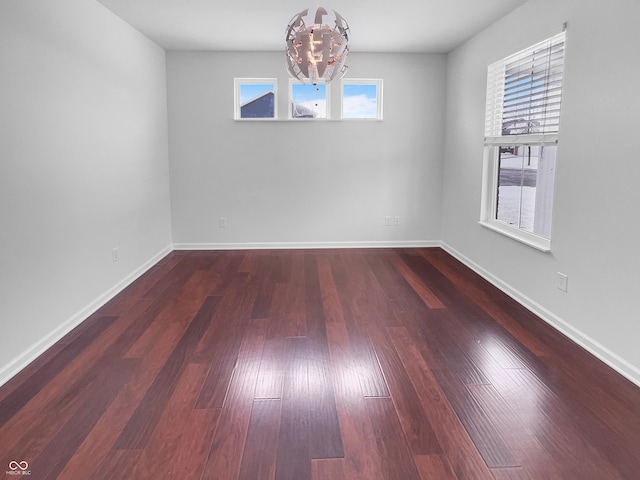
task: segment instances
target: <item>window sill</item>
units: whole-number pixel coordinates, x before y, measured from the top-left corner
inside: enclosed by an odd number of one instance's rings
[[[536,249],[547,253],[551,251],[550,245],[550,241],[542,237],[524,231],[518,230],[498,222],[482,221],[477,222],[482,226],[488,229],[496,232]]]
[[[233,120],[237,122],[307,122],[382,122],[382,119],[376,119],[370,118],[365,119],[359,118],[299,118],[295,119],[279,118],[234,118]]]

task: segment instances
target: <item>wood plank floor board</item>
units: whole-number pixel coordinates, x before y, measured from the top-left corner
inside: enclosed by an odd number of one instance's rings
[[[277,337],[281,338],[301,336],[306,336],[306,317],[304,301],[304,289],[302,285],[281,284],[277,284],[274,290],[274,295],[269,318],[271,318],[272,322],[268,330],[268,338],[273,338]],[[304,282],[301,278],[299,282]]]
[[[13,449],[18,450],[21,455],[29,455],[32,448],[39,449],[45,446],[62,426],[73,414],[74,409],[79,408],[103,375],[108,371],[112,363],[119,361],[119,356],[123,354],[130,345],[131,340],[127,333],[136,334],[140,329],[132,330],[130,319],[128,323],[121,318],[110,328],[104,331],[102,336],[94,340],[90,347],[84,350],[47,384],[20,410],[20,415],[14,415],[0,430],[0,437],[12,439]],[[139,313],[142,325],[148,325],[152,317],[146,315],[150,311],[155,313],[155,309],[146,309]]]
[[[211,296],[206,298],[203,304],[149,388],[134,414],[116,442],[115,449],[136,449],[143,448],[148,441],[160,417],[176,387],[179,378],[186,366],[185,362],[188,354],[194,349],[208,325],[221,297]]]
[[[473,362],[470,362],[454,367],[454,371],[462,383],[466,385],[487,385],[491,383],[491,382],[483,372]]]
[[[271,306],[274,289],[277,283],[276,279],[280,278],[279,271],[280,263],[278,257],[266,256],[262,256],[257,258],[254,257],[251,267],[251,272],[258,286],[255,303],[251,314],[251,318],[264,318],[268,317]]]
[[[375,329],[369,332],[379,359],[389,387],[390,393],[402,427],[412,452],[415,455],[440,454],[442,450],[430,421],[406,370],[391,340],[385,331]]]
[[[178,262],[164,275],[156,282],[144,293],[144,297],[156,299],[169,299],[173,298],[173,293],[178,289],[198,270],[205,270],[211,267],[219,257],[217,254],[207,256],[193,252],[192,254],[181,256]]]
[[[565,369],[567,355],[559,355],[568,345],[565,338],[560,344],[556,339],[555,344],[564,346],[563,348],[553,349],[545,357],[551,356],[559,357],[554,369],[550,369],[544,364],[545,358],[537,358],[533,356],[533,352],[523,352],[521,345],[514,343],[511,336],[500,336],[495,334],[489,335],[489,342],[484,346],[487,353],[503,367],[507,369],[526,365],[528,371],[535,371],[542,375],[549,373],[544,379],[550,387],[560,392],[566,391],[568,387],[573,389],[572,396],[589,397],[588,401],[589,407],[585,407],[583,402],[576,403],[572,411],[583,410],[578,416],[590,420],[586,423],[592,426],[593,438],[600,439],[603,448],[610,444],[609,440],[611,436],[610,426],[619,432],[623,430],[627,431],[624,445],[636,444],[640,443],[640,437],[635,435],[639,428],[629,429],[629,422],[622,420],[621,410],[625,409],[611,393],[609,389],[603,388],[596,382],[590,382],[590,387],[586,390],[578,380],[581,376],[586,383],[587,369]],[[633,461],[629,448],[624,447],[615,451],[613,455],[626,457],[621,463],[626,464]],[[581,355],[581,364],[594,362],[596,367],[601,369],[602,365],[589,356]],[[588,410],[595,413],[598,418],[603,419],[608,417],[604,422],[609,426],[605,428],[601,421],[589,414]],[[580,354],[581,349],[575,347],[570,350],[577,359]],[[603,383],[611,382],[615,374],[606,377],[598,381]],[[627,410],[630,415],[631,422],[637,422],[636,416]],[[619,412],[614,417],[609,417],[611,411]],[[638,399],[636,395],[631,405],[637,404]],[[514,307],[512,311],[517,311],[523,307]],[[558,376],[566,371],[564,379]],[[614,382],[618,389],[621,382]],[[540,320],[531,318],[540,325]],[[487,363],[479,358],[478,363]],[[494,376],[493,383],[500,377]],[[499,293],[494,295],[498,297],[504,295]],[[486,283],[480,283],[486,288]],[[527,313],[527,319],[532,314]],[[586,425],[583,420],[580,425]],[[621,423],[627,423],[624,428]],[[612,409],[612,404],[617,407]]]
[[[315,256],[309,254],[304,257],[304,286],[306,327],[306,335],[308,339],[326,348],[326,331],[325,324],[326,322],[323,305],[323,300],[320,283],[317,260]]]
[[[603,478],[623,478],[607,457],[607,445],[601,450],[599,446],[608,439],[600,439],[594,436],[592,432],[585,431],[579,421],[572,421],[573,414],[571,405],[566,403],[553,392],[549,390],[528,370],[509,370],[507,374],[512,384],[505,388],[506,380],[497,386],[503,396],[529,427],[527,431],[534,435],[545,450],[544,454],[538,456],[547,460],[538,462],[539,469],[527,468],[527,471],[539,477],[543,474],[549,476],[551,472],[568,476],[574,475],[583,477],[596,476]],[[574,456],[575,452],[590,452],[583,462],[577,462]],[[545,413],[551,409],[566,412],[558,417]],[[536,451],[532,449],[527,452],[537,461]],[[631,459],[631,466],[635,463]],[[621,441],[620,446],[625,448]]]
[[[237,275],[228,277],[228,283],[221,294],[217,295],[220,299],[219,306],[213,314],[211,321],[198,343],[194,354],[191,355],[190,361],[202,362],[211,364],[215,356],[219,354],[219,350],[224,347],[231,339],[239,346],[241,334],[247,324],[250,317],[250,312],[255,301],[256,288],[250,286],[247,273],[241,273]],[[230,334],[230,338],[225,337]]]
[[[264,344],[260,366],[259,375],[256,387],[255,396],[256,399],[281,399],[283,387],[285,348],[285,338],[266,338]]]
[[[173,458],[174,461],[171,472],[176,478],[195,479],[205,478],[201,476],[205,465],[205,459],[209,453],[213,439],[221,413],[221,409],[195,409],[191,411],[187,424],[184,425],[184,430],[189,432],[189,435],[181,441]]]
[[[455,316],[446,310],[434,310],[428,314],[435,321],[424,322],[418,326],[424,333],[424,338],[430,338],[430,342],[421,342],[420,349],[428,355],[424,356],[431,364],[435,378],[486,462],[491,467],[511,467],[519,465],[514,453],[491,420],[472,397],[465,384],[456,374],[456,368],[466,365],[472,366],[484,374],[488,372],[487,365],[473,360],[477,353],[484,351],[463,327],[456,328],[456,336],[451,335],[447,329],[452,325],[456,325]],[[493,368],[500,369],[499,365],[494,360]],[[429,351],[435,344],[437,353]]]
[[[204,283],[207,290],[207,295],[216,296],[224,296],[228,288],[234,285],[236,277],[244,278],[248,275],[238,271],[243,262],[244,257],[244,253],[234,253],[234,254],[222,256],[206,270],[206,275],[207,279]]]
[[[309,444],[311,459],[339,458],[344,456],[333,385],[331,380],[330,359],[326,328],[326,320],[322,303],[322,299],[316,255],[312,253],[305,255],[305,264],[306,344],[310,393],[309,398],[309,429],[310,433]]]
[[[272,265],[276,265],[276,270],[273,274],[273,278],[279,281],[273,286],[268,312],[269,318],[258,382],[256,388],[256,398],[282,398],[283,385],[285,372],[285,338],[298,336],[306,333],[306,323],[304,283],[304,259],[300,253],[291,254],[288,258],[284,258],[284,251],[276,254],[267,254],[267,258],[272,258]]]
[[[391,254],[380,258],[369,256],[369,263],[377,274],[389,295],[399,300],[405,309],[413,313],[405,316],[404,324],[415,334],[421,334],[424,340],[424,344],[429,346],[430,353],[435,354],[437,358],[446,360],[447,364],[457,366],[462,374],[475,372],[477,379],[480,383],[488,383],[467,352],[468,346],[474,347],[475,339],[464,323],[462,325],[457,317],[459,313],[453,308],[429,309],[416,292],[401,277],[397,271],[393,275],[388,272],[389,266],[395,262],[390,260]],[[455,330],[451,328],[454,323],[461,327]],[[457,301],[450,300],[451,304],[457,307]],[[433,290],[438,291],[443,290],[437,285]],[[462,333],[466,342],[459,338]],[[472,320],[476,319],[472,316]]]
[[[420,455],[415,457],[415,462],[419,471],[421,480],[430,480],[434,479],[443,480],[458,480],[458,478],[453,471],[446,457],[442,455],[433,454],[431,455]]]
[[[143,357],[149,352],[165,337],[167,328],[186,329],[202,305],[203,299],[209,295],[209,284],[210,278],[205,270],[196,270],[176,291],[157,317],[139,337],[127,352],[125,356],[135,358]]]
[[[403,434],[399,419],[391,398],[367,398],[365,402],[367,412],[370,418],[382,467],[381,477],[390,480],[419,480],[419,474],[409,447]]]
[[[460,288],[453,280],[447,277],[421,255],[413,253],[405,253],[400,256],[405,262],[409,262],[414,272],[424,279],[425,283],[435,290],[446,305],[451,314],[451,318],[456,321],[468,331],[469,335],[481,342],[490,344],[489,354],[495,356],[504,368],[520,368],[525,367],[538,368],[540,362],[536,355],[524,346],[519,340],[514,337],[483,309],[476,302],[473,290]],[[476,279],[477,282],[485,282],[481,279]]]
[[[241,342],[237,363],[234,370],[228,393],[223,405],[215,434],[203,473],[203,478],[224,480],[238,477],[241,465],[241,457],[238,453],[243,451],[250,420],[265,334],[265,321],[253,320],[249,323]]]
[[[59,479],[170,478],[246,480],[535,479],[635,479],[640,469],[640,390],[439,248],[175,251],[166,256],[0,389],[0,462],[27,461],[35,478]]]
[[[476,384],[490,384],[492,375],[502,376],[504,368],[519,368],[530,367],[534,369],[539,368],[541,364],[540,360],[531,353],[524,354],[520,345],[506,332],[485,315],[467,316],[454,308],[450,308],[431,312],[422,316],[425,321],[419,323],[418,328],[422,331],[425,345],[429,345],[432,351],[437,352],[436,358],[445,360],[447,365],[452,366],[462,382],[469,385]],[[455,298],[455,292],[449,292],[448,297]]]
[[[532,476],[526,469],[519,467],[514,468],[498,468],[492,469],[492,473],[495,480],[536,480],[537,477]],[[562,478],[561,476],[556,478]]]
[[[554,460],[553,456],[549,454],[545,444],[536,433],[539,431],[539,427],[535,422],[535,418],[517,413],[514,408],[515,404],[504,398],[501,391],[492,385],[472,385],[467,387],[476,402],[483,411],[491,420],[496,429],[509,446],[522,469],[538,478],[550,478],[554,476],[554,471],[561,471],[562,465]]]
[[[75,411],[73,415],[48,444],[33,460],[30,464],[32,471],[42,478],[56,478],[103,414],[116,396],[124,386],[131,375],[133,367],[140,362],[130,359],[123,359],[112,366],[107,373],[97,383],[95,388],[79,408]]]
[[[344,463],[343,468],[348,479],[360,479],[377,478],[382,470],[380,459],[377,454],[374,434],[370,419],[366,411],[365,398],[362,393],[356,363],[353,358],[355,353],[351,347],[347,330],[345,325],[341,323],[332,323],[327,325],[331,361],[333,368],[333,382],[337,408],[344,447]]]
[[[291,264],[291,268],[290,281],[276,284],[274,290],[269,316],[272,320],[268,330],[268,338],[279,337],[290,337],[306,335],[306,321],[305,289],[304,258],[299,255],[295,255]]]
[[[344,469],[344,458],[331,458],[329,459],[316,459],[312,460],[312,480],[346,480]]]
[[[347,272],[351,273],[354,270],[349,270],[344,257],[335,257],[332,263],[332,275],[338,289],[342,313],[350,340],[351,347],[355,350],[352,359],[355,363],[354,368],[357,373],[363,396],[368,397],[388,397],[390,393],[378,360],[370,340],[365,330],[358,324],[353,312],[353,297],[359,295],[360,288],[354,281],[350,281]],[[363,281],[363,274],[358,277]]]
[[[443,305],[447,309],[463,318],[474,318],[480,315],[486,315],[483,310],[477,308],[469,292],[465,290],[458,289],[453,281],[434,266],[423,256],[418,252],[405,250],[398,254],[399,259],[407,265],[410,270],[436,295]]]
[[[66,367],[84,350],[91,347],[92,342],[97,338],[109,327],[113,324],[117,317],[104,317],[95,322],[78,337],[73,342],[69,343],[53,357],[46,362],[17,388],[0,401],[0,428],[19,411],[39,392]]]
[[[416,390],[419,394],[431,424],[437,428],[436,433],[444,455],[458,478],[491,479],[491,474],[478,450],[460,420],[432,370],[425,360],[418,346],[418,341],[404,328],[389,328],[391,338]],[[438,364],[432,363],[434,367],[438,368]]]
[[[370,267],[367,257],[363,256],[358,263],[354,258],[347,267],[351,271],[356,270],[362,272],[358,278],[358,281],[351,281],[348,286],[351,300],[351,310],[357,325],[365,330],[372,326],[386,327],[399,325],[390,300],[387,293]]]
[[[222,297],[219,314],[214,314],[211,322],[197,349],[200,354],[207,352],[203,355],[214,368],[210,368],[199,398],[196,404],[196,408],[222,408],[238,357],[242,339],[249,324],[250,313],[255,297],[255,292],[246,286],[246,278],[242,276],[234,280],[227,294]],[[215,332],[216,338],[212,338]],[[230,309],[234,312],[229,314]]]
[[[330,323],[334,322],[345,323],[339,296],[332,273],[330,260],[328,255],[323,255],[318,258],[317,268],[318,272],[318,280],[321,291],[322,299],[322,304],[326,322]]]
[[[396,255],[389,252],[378,254],[372,253],[365,254],[365,258],[369,267],[378,280],[386,295],[391,300],[403,300],[410,304],[419,304],[429,308],[423,301],[419,294],[415,291],[400,271],[393,267],[392,260]],[[419,278],[415,274],[410,278]],[[413,283],[417,286],[419,284]]]
[[[427,363],[458,377],[463,384],[491,384],[489,374],[497,369],[501,375],[502,370],[494,359],[479,345],[477,340],[463,327],[459,325],[454,316],[445,308],[428,312],[417,319],[410,315],[404,325],[409,333],[422,341],[416,344]],[[452,328],[455,324],[455,334]]]
[[[10,419],[0,432],[0,447],[0,460],[6,464],[12,459],[17,457],[33,459],[42,451],[73,416],[75,411],[89,398],[96,385],[96,376],[88,376],[78,383],[74,395],[62,394],[54,398],[54,402],[47,411],[48,405],[41,400],[39,395],[22,410],[33,415],[39,414],[38,420],[34,421],[25,416],[17,415]],[[44,395],[51,393],[44,389]],[[6,439],[11,439],[10,444]]]
[[[640,467],[640,461],[633,445],[619,438],[610,426],[603,424],[600,419],[584,411],[584,407],[576,403],[560,391],[553,391],[544,385],[536,376],[525,370],[511,370],[507,373],[516,386],[516,392],[520,392],[518,410],[523,413],[529,409],[523,404],[535,391],[535,402],[533,414],[536,426],[535,433],[545,447],[550,457],[554,458],[559,466],[571,465],[570,471],[578,475],[587,476],[592,475],[604,478],[632,478]],[[577,462],[575,456],[576,452],[589,452],[583,462]],[[618,444],[617,448],[611,450],[611,444]],[[620,471],[615,465],[622,466]]]
[[[138,369],[134,371],[131,380],[121,391],[67,464],[59,478],[74,480],[81,478],[93,478],[104,470],[109,470],[108,466],[112,458],[125,459],[129,457],[114,456],[112,447],[142,398],[152,379],[158,369],[152,369],[147,366],[158,361],[154,359],[150,363],[146,357]],[[199,389],[203,378],[206,373],[206,366],[200,365],[195,365],[187,367],[173,396],[168,408],[163,414],[163,420],[173,419],[177,409],[176,402],[181,404],[190,403],[188,397],[196,394],[190,393],[193,388]],[[198,432],[207,423],[199,423],[197,428],[191,424],[182,426],[184,430],[190,432],[188,438],[181,436],[179,442],[179,449],[184,445],[189,442],[194,432]],[[157,458],[150,458],[148,450],[144,455],[135,456],[136,462],[130,469],[150,461],[161,463],[165,461],[166,457]],[[171,446],[171,436],[164,437],[162,431],[164,427],[160,427],[160,431],[154,430],[156,445]],[[167,358],[163,351],[158,357]],[[189,411],[193,411],[193,399]],[[134,451],[142,453],[143,449]],[[189,455],[195,456],[193,450]],[[198,372],[201,376],[196,378]],[[121,452],[126,450],[115,450]]]
[[[285,342],[285,368],[280,425],[278,436],[278,443],[275,478],[277,480],[311,480],[311,461],[309,439],[309,385],[308,362],[306,355],[306,337],[288,337]]]
[[[562,366],[555,368],[557,364],[546,365],[535,371],[536,377],[550,390],[558,393],[565,402],[578,402],[574,410],[592,412],[602,423],[610,427],[619,438],[623,438],[626,445],[640,444],[640,419],[636,414],[640,400],[640,395],[628,380],[617,374],[610,371],[608,376],[613,378],[606,380],[601,378],[598,364],[591,369],[591,365],[598,361],[591,357],[581,358],[579,364],[586,366],[584,371],[572,372],[568,365],[563,362]]]
[[[132,478],[160,478],[174,474],[180,469],[180,464],[174,458],[181,444],[189,441],[193,434],[193,430],[189,429],[189,419],[206,373],[206,366],[201,364],[189,364],[184,369],[178,380],[177,385],[152,434],[147,445],[144,449],[135,466],[129,473]],[[197,458],[192,451],[192,461],[202,465],[206,457]]]
[[[348,329],[351,345],[354,351],[352,358],[354,363],[354,370],[356,371],[363,397],[390,397],[389,389],[377,356],[369,338],[364,336],[355,329]]]
[[[124,455],[113,455],[110,450],[121,434],[152,384],[174,350],[180,339],[184,334],[185,328],[166,330],[163,341],[141,359],[140,365],[133,373],[129,381],[91,433],[87,438],[69,464],[65,477],[74,480],[78,478],[92,478],[103,471],[112,458],[124,461],[131,457]],[[141,328],[148,325],[146,321],[132,330],[133,338],[129,338],[126,334],[129,330],[115,340],[111,350],[97,365],[110,365],[112,356],[119,354],[124,356],[129,346],[135,339]],[[160,321],[167,320],[163,315],[156,315],[154,321]],[[202,430],[199,423],[196,429],[193,425],[191,430],[195,432]],[[137,463],[140,456],[135,456]],[[70,391],[73,395],[74,387]]]
[[[432,308],[445,308],[445,307],[440,300],[424,283],[419,276],[415,274],[408,265],[397,256],[393,255],[390,260],[393,265],[404,278],[405,280],[418,295],[427,307]]]
[[[478,275],[471,272],[459,262],[453,261],[451,257],[441,251],[431,252],[425,250],[420,253],[425,258],[436,268],[454,283],[458,289],[467,291],[477,304],[498,323],[515,337],[520,338],[530,351],[536,355],[541,355],[550,350],[544,340],[528,331],[524,326],[514,320],[515,318],[534,319],[536,317],[502,292],[498,291],[488,282]]]
[[[22,421],[14,424],[8,423],[1,433],[3,439],[12,438],[10,446],[3,449],[3,457],[12,458],[19,456],[32,459],[47,446],[64,426],[72,419],[74,414],[85,402],[89,398],[96,387],[101,375],[85,377],[83,382],[79,382],[73,394],[68,393],[57,398],[54,404],[50,405],[37,403],[36,410],[40,415],[37,422],[29,421]]]
[[[436,378],[464,426],[487,465],[491,468],[499,468],[518,467],[520,464],[513,449],[501,432],[499,427],[492,422],[492,417],[487,414],[469,393],[466,386],[454,378],[439,370],[435,370],[434,374]]]
[[[343,445],[331,375],[328,351],[313,345],[308,345],[307,351],[309,356],[308,370],[309,380],[309,397],[308,401],[309,417],[309,454],[312,459],[340,458],[344,456]]]
[[[273,480],[275,476],[276,460],[278,440],[278,432],[280,423],[281,399],[255,399],[253,404],[244,451],[242,455],[241,467],[238,480]]]
[[[113,480],[111,479],[126,477],[127,473],[133,470],[138,463],[139,459],[142,454],[142,450],[117,450],[113,451],[111,450],[90,478],[93,480]]]

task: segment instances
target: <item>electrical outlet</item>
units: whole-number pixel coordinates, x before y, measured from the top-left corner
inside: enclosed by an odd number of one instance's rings
[[[399,226],[400,224],[400,218],[399,216],[395,216],[394,219],[394,226]]]
[[[220,217],[219,220],[219,227],[222,228],[226,228],[227,226],[227,218],[225,217]]]
[[[117,247],[112,249],[112,262],[114,263],[118,261],[119,259],[119,248]]]
[[[390,216],[385,216],[385,226],[391,226],[392,224],[392,217]]]
[[[568,276],[562,273],[558,272],[557,273],[557,288],[564,292],[568,292]]]

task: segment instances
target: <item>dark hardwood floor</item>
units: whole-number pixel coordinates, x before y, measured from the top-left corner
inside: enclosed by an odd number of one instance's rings
[[[206,252],[173,252],[0,389],[0,458],[6,471],[25,461],[33,479],[163,479],[279,480],[574,479],[640,479],[640,389],[591,356],[440,249],[331,250]]]

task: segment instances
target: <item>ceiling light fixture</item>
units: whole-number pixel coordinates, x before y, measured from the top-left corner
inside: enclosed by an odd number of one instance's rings
[[[342,77],[348,68],[347,61],[349,50],[349,26],[342,16],[333,10],[328,10],[322,7],[305,9],[294,16],[286,29],[286,53],[288,70],[291,76],[306,83],[316,84],[321,80],[328,82]]]

